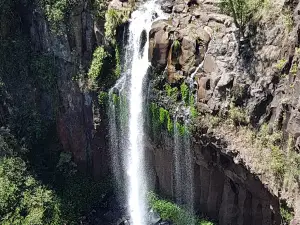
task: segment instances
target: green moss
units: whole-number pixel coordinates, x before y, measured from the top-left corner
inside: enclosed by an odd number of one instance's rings
[[[176,101],[178,92],[178,88],[177,87],[173,87],[173,89],[169,84],[165,84],[165,86],[164,86],[168,96],[169,97],[173,98],[171,99],[175,101]]]
[[[163,124],[165,120],[165,118],[166,110],[164,108],[160,107],[159,110],[159,120],[161,124]]]
[[[120,54],[118,45],[116,43],[115,52],[115,60],[116,64],[115,69],[114,75],[115,74],[117,80],[120,77],[121,73],[121,65]]]
[[[192,95],[190,95],[189,99],[190,111],[190,115],[192,119],[196,118],[198,115],[197,109],[195,107],[195,97]]]
[[[172,46],[172,57],[174,60],[174,57],[178,64],[178,60],[180,53],[181,49],[181,45],[179,41],[180,40],[174,40]]]
[[[103,107],[107,104],[108,98],[108,93],[104,91],[100,91],[98,94],[98,101],[99,105]]]
[[[287,62],[287,60],[286,59],[282,59],[278,61],[276,65],[276,68],[280,70],[282,70],[286,64]]]
[[[187,104],[189,103],[189,87],[185,84],[187,83],[183,82],[180,87],[181,95],[183,101]]]
[[[151,116],[151,120],[152,128],[153,128],[152,132],[156,133],[164,129],[165,130],[166,130],[170,133],[174,132],[173,131],[173,122],[170,115],[169,111],[161,107],[154,103],[151,103],[150,106]]]
[[[116,94],[111,95],[113,96],[112,99],[113,99],[113,103],[116,105],[120,102],[120,99],[118,95]]]
[[[167,129],[169,133],[172,133],[174,128],[173,124],[173,120],[172,122],[170,115],[168,113],[167,118]]]
[[[180,50],[180,45],[181,47],[179,40],[174,40],[173,45],[173,50],[177,52]]]
[[[104,59],[109,56],[108,55],[104,49],[104,47],[103,46],[96,48],[96,49],[93,54],[93,58],[88,74],[88,76],[93,86],[96,86],[98,77],[99,77],[102,71],[102,67],[104,63]]]
[[[213,225],[213,223],[207,220],[201,219],[198,218],[193,215],[187,211],[181,208],[177,205],[169,201],[159,199],[154,193],[150,193],[148,196],[150,206],[157,212],[158,212],[162,219],[165,220],[169,220],[176,224],[177,225],[185,225],[189,224],[202,225]]]
[[[292,75],[296,76],[297,75],[298,67],[297,63],[294,62],[292,66],[290,71]]]
[[[183,136],[188,133],[188,129],[185,125],[178,122],[176,122],[176,128],[181,136]]]

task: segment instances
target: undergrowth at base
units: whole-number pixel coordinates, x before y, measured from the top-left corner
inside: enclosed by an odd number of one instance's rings
[[[151,192],[148,194],[148,198],[150,206],[158,213],[163,220],[169,220],[176,224],[177,225],[185,225],[189,224],[202,225],[214,225],[214,223],[210,221],[204,219],[200,219],[183,209],[177,205],[169,201],[160,199],[159,198],[155,193]]]

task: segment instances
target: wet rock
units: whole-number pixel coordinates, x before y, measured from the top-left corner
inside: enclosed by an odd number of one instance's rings
[[[120,225],[130,225],[130,221],[129,220],[125,220],[119,223],[117,224]]]
[[[181,13],[182,12],[186,9],[186,5],[183,3],[181,4],[175,5],[173,8],[173,12],[177,13]]]
[[[159,221],[161,221],[161,218],[159,214],[152,209],[151,209],[148,214],[149,214],[149,221],[151,225],[153,224],[154,225],[159,223],[160,225]]]
[[[221,78],[217,84],[217,87],[215,88],[219,88],[224,87],[231,83],[233,80],[235,76],[235,73],[224,73]]]
[[[161,3],[161,8],[163,12],[167,13],[171,13],[173,8],[174,2],[175,1],[170,0],[166,0]]]
[[[160,20],[153,24],[150,32],[149,51],[149,58],[150,62],[158,68],[163,68],[166,66],[167,62],[168,53],[170,45],[169,39],[169,35],[166,29],[168,26],[168,24],[166,20]]]

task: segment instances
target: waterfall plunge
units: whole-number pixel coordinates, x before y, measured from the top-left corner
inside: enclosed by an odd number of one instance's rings
[[[129,32],[128,43],[125,49],[125,55],[122,76],[109,93],[109,108],[110,144],[110,148],[113,170],[118,188],[126,186],[126,197],[128,201],[131,224],[136,225],[143,225],[147,224],[146,217],[147,203],[146,205],[147,182],[144,165],[144,148],[143,143],[144,129],[143,106],[143,82],[149,66],[148,57],[148,45],[149,39],[148,35],[154,20],[154,15],[163,15],[153,0],[144,4],[137,10],[133,12],[129,27]],[[123,100],[119,100],[119,108],[114,100],[114,92],[117,92]],[[123,110],[128,111],[128,123],[123,123],[127,118],[121,115]],[[147,40],[143,40],[143,36],[146,32],[146,36]]]

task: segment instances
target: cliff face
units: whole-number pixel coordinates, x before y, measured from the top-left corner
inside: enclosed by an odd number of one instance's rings
[[[177,116],[182,120],[185,115],[176,112],[177,109],[188,105],[196,115],[193,119],[192,145],[193,153],[192,167],[194,175],[195,199],[196,208],[213,218],[219,219],[221,224],[279,224],[279,199],[285,200],[295,211],[294,225],[299,221],[299,172],[300,168],[299,149],[299,72],[299,4],[293,1],[272,3],[257,20],[250,23],[245,36],[241,37],[231,17],[221,14],[215,0],[195,1],[161,1],[162,10],[171,18],[155,22],[150,33],[149,55],[152,65],[150,73],[150,101],[167,110],[172,120]],[[12,49],[3,44],[4,58],[12,57],[11,64],[1,64],[1,87],[0,121],[1,125],[26,123],[26,129],[11,128],[20,131],[18,136],[23,137],[30,130],[42,130],[27,138],[33,140],[47,134],[53,126],[63,150],[72,152],[75,161],[82,171],[91,173],[96,177],[105,176],[109,170],[109,162],[106,125],[107,121],[105,109],[99,105],[97,90],[92,90],[82,76],[89,69],[96,46],[108,45],[104,37],[104,19],[95,15],[95,8],[90,1],[78,1],[66,11],[66,17],[53,28],[46,13],[41,6],[21,1],[12,14],[1,14],[1,36],[3,43],[13,44]],[[174,196],[174,168],[173,155],[174,147],[172,137],[165,129],[158,139],[149,139],[149,166],[153,176],[153,183],[163,195]],[[36,61],[18,61],[19,66],[13,67],[17,59],[8,52],[18,52],[19,56]],[[10,80],[10,68],[16,68],[20,80]],[[122,8],[127,2],[112,1],[111,6]],[[30,109],[28,114],[19,114],[22,109]],[[19,40],[19,36],[25,42],[9,42],[8,40]],[[48,74],[55,74],[55,79],[48,80]],[[193,97],[186,101],[184,92]],[[50,121],[45,126],[39,121]],[[31,76],[37,71],[41,76]],[[18,38],[14,33],[18,30]],[[42,60],[35,56],[43,56]],[[25,97],[24,101],[16,101]]]
[[[195,175],[201,176],[199,185],[195,184],[197,200],[200,208],[213,217],[219,217],[221,224],[278,224],[280,219],[275,216],[279,209],[276,197],[283,200],[295,208],[296,218],[293,223],[297,224],[299,201],[299,184],[298,115],[298,60],[299,56],[298,3],[278,1],[268,6],[261,6],[258,18],[253,18],[242,36],[231,17],[221,14],[216,1],[164,1],[161,8],[170,15],[170,20],[156,21],[150,33],[150,59],[153,65],[151,86],[153,90],[150,98],[161,107],[169,111],[170,115],[185,118],[184,114],[177,111],[184,105],[195,111],[191,102],[185,102],[182,84],[190,85],[192,75],[194,84],[189,91],[195,95],[198,114],[194,120],[194,153]],[[160,190],[165,194],[172,195],[172,150],[167,147],[154,147],[155,165]],[[223,204],[230,206],[227,211],[223,208]],[[221,141],[216,147],[215,139]],[[210,192],[220,193],[211,196]],[[169,169],[163,170],[166,165]]]
[[[183,184],[186,188],[193,186],[194,190],[193,200],[196,212],[201,212],[213,219],[217,220],[221,224],[256,225],[257,224],[280,224],[280,215],[278,198],[270,193],[258,177],[249,172],[245,166],[237,163],[234,158],[226,153],[219,140],[202,137],[199,137],[193,141],[191,148],[194,152],[193,169],[193,183]],[[162,139],[158,145],[149,144],[146,150],[153,153],[148,157],[150,160],[150,168],[153,168],[152,175],[154,173],[153,180],[160,193],[166,196],[175,198],[176,192],[174,183],[176,179],[175,175],[174,154],[174,142],[171,137]],[[168,137],[168,133],[163,133],[162,137]],[[184,161],[180,166],[184,167]]]
[[[49,127],[53,133],[49,136],[57,136],[63,150],[73,153],[74,160],[82,171],[91,171],[97,178],[108,174],[106,143],[104,140],[106,135],[104,123],[102,121],[105,116],[104,112],[100,114],[101,108],[98,103],[97,96],[87,86],[86,82],[82,77],[88,70],[95,47],[104,43],[103,35],[104,31],[104,20],[95,16],[91,2],[87,1],[79,1],[65,9],[63,18],[54,24],[45,8],[46,1],[20,1],[9,7],[21,21],[7,31],[3,28],[3,37],[8,42],[15,39],[8,31],[15,32],[21,27],[19,33],[26,43],[26,54],[19,55],[30,62],[20,63],[28,79],[24,77],[24,81],[16,82],[4,74],[10,68],[4,68],[2,73],[5,85],[4,91],[7,95],[3,99],[2,109],[3,113],[3,125],[11,124],[15,122],[9,122],[13,116],[12,108],[20,108],[16,101],[17,97],[11,99],[9,96],[21,95],[24,88],[16,88],[20,86],[28,86],[29,90],[22,95],[28,99],[23,102],[26,109],[34,108],[42,121],[49,121],[49,126],[40,125],[46,131],[41,133],[42,139],[49,135]],[[45,61],[31,62],[29,59],[34,56]],[[52,70],[53,74],[50,81],[47,77]],[[34,120],[27,119],[27,123],[34,123]],[[28,128],[23,124],[25,134]],[[15,23],[6,21],[8,26]],[[46,7],[55,7],[50,5]]]

